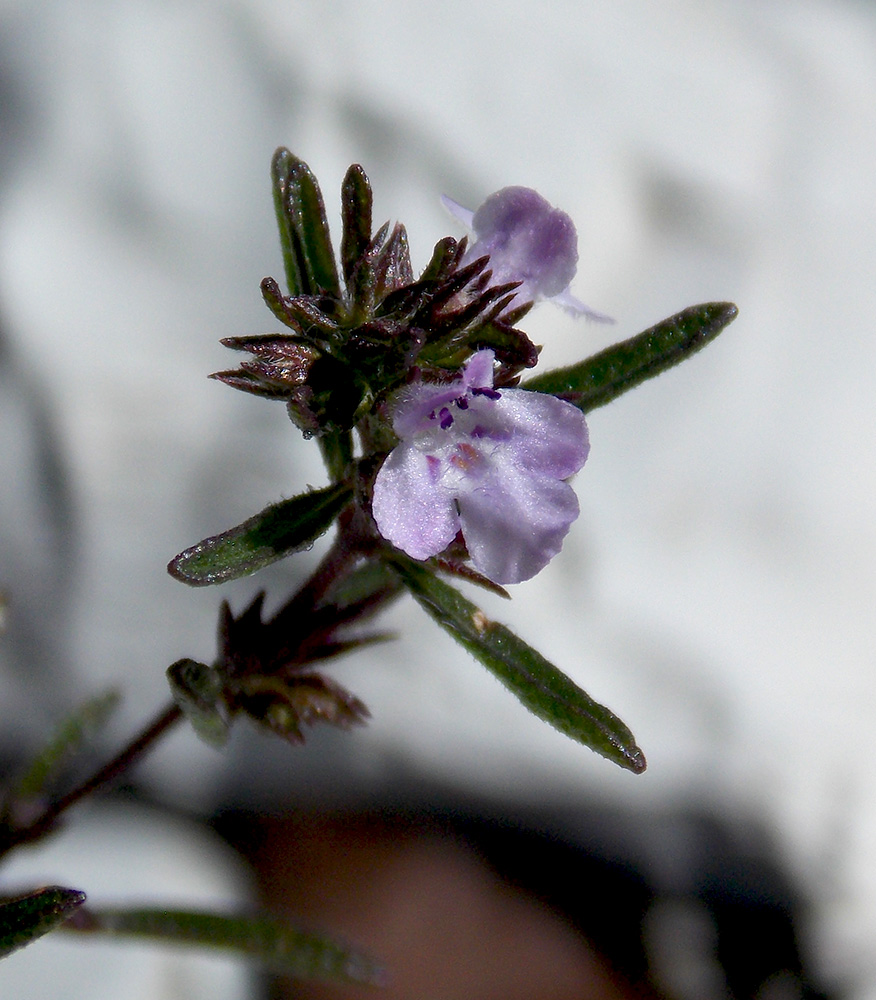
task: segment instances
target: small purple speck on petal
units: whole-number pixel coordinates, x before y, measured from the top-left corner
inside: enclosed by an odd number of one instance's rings
[[[442,430],[446,430],[452,426],[454,419],[451,413],[446,407],[442,407],[439,413],[440,419],[440,426]]]

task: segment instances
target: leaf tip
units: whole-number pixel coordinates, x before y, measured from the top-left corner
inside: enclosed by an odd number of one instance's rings
[[[735,303],[729,302],[718,302],[711,305],[713,313],[713,322],[720,330],[738,317],[739,310]]]
[[[169,575],[178,581],[191,586],[200,586],[210,582],[197,575],[193,575],[187,571],[186,567],[192,556],[196,554],[198,546],[194,546],[176,555],[167,565],[167,571]]]
[[[647,762],[644,754],[638,746],[634,745],[632,747],[625,750],[623,754],[623,766],[635,774],[642,774],[647,768]]]

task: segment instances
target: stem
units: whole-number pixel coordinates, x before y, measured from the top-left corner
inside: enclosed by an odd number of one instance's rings
[[[343,480],[352,459],[353,449],[352,437],[349,431],[338,431],[328,433],[318,439],[323,459],[329,473],[332,483],[337,483]]]
[[[11,832],[0,845],[0,856],[19,845],[37,840],[47,833],[61,814],[84,798],[114,780],[133,764],[169,729],[182,717],[182,712],[175,703],[171,703],[131,742],[110,761],[82,783],[52,804],[35,820],[26,826]]]
[[[135,738],[111,760],[78,786],[47,807],[41,815],[25,826],[0,831],[0,857],[18,845],[38,840],[50,831],[61,814],[84,798],[111,782],[128,769],[182,717],[182,709],[173,701]],[[357,526],[355,513],[348,510],[340,515],[337,538],[320,563],[283,610],[283,617],[305,616],[316,610],[329,591],[350,571],[357,559],[369,550],[369,546]]]
[[[339,581],[360,554],[359,550],[348,538],[342,523],[339,527],[337,538],[311,575],[300,588],[287,606],[299,612],[305,613],[315,610],[332,586]]]

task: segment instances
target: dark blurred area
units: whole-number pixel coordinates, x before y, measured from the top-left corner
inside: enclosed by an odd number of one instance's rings
[[[633,816],[614,808],[562,808],[548,813],[450,804],[449,796],[436,791],[428,808],[394,805],[388,809],[309,811],[267,817],[238,812],[222,814],[216,827],[254,865],[262,901],[269,910],[307,926],[324,928],[380,957],[389,967],[387,998],[460,1000],[614,998],[785,1000],[826,997],[812,977],[798,932],[807,915],[807,902],[790,882],[767,835],[750,824],[730,824],[697,812]],[[372,996],[374,992],[272,980],[270,997],[321,1000]]]

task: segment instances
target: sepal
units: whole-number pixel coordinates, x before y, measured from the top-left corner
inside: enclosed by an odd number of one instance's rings
[[[341,686],[323,675],[314,673],[301,673],[288,678],[257,676],[241,679],[237,685],[235,700],[238,708],[259,725],[293,744],[305,743],[304,727],[324,723],[345,730],[364,724],[371,715],[364,703]],[[354,641],[346,644],[337,644],[337,649],[327,651],[326,655],[344,652],[362,644]]]
[[[305,727],[322,722],[346,730],[369,719],[368,709],[358,698],[314,669],[313,665],[366,645],[392,638],[387,634],[349,635],[348,628],[360,625],[396,598],[402,589],[396,574],[382,562],[366,558],[338,578],[316,604],[299,594],[267,618],[263,616],[264,592],[237,616],[225,601],[220,612],[218,655],[212,666],[185,659],[173,664],[167,673],[174,699],[203,740],[217,747],[226,742],[230,726],[237,714],[247,715],[255,723],[292,743],[303,743]]]

